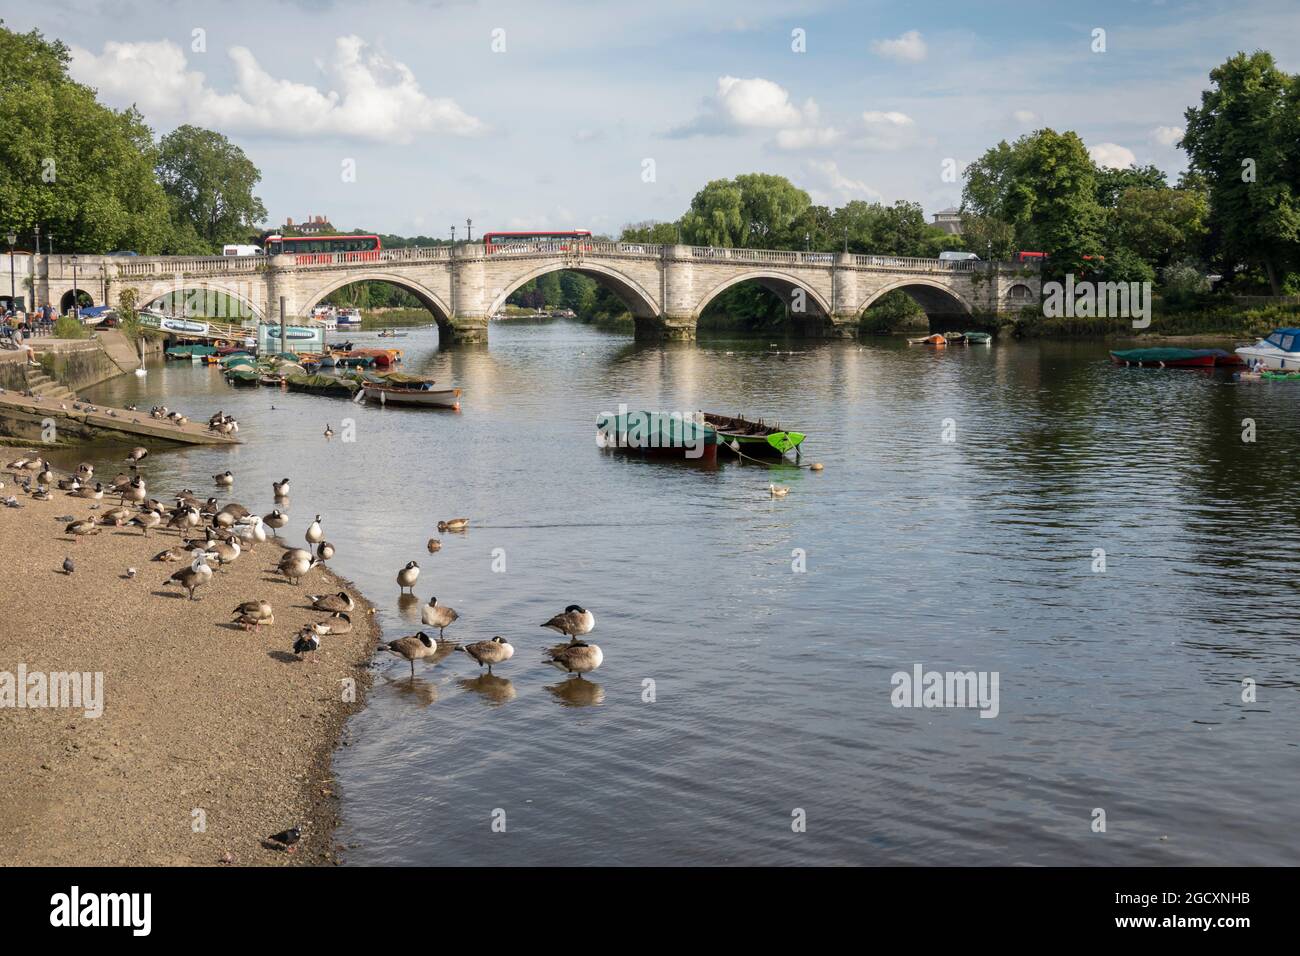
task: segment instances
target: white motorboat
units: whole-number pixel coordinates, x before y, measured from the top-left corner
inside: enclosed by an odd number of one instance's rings
[[[336,309],[335,318],[337,330],[354,329],[361,329],[362,321],[360,310],[355,308]]]
[[[420,388],[406,388],[365,383],[363,389],[366,399],[384,404],[397,404],[460,409],[461,388],[432,386]]]
[[[1246,346],[1235,349],[1236,354],[1250,367],[1260,363],[1264,369],[1293,371],[1300,370],[1300,328],[1279,328],[1270,333],[1268,337],[1251,346]]]

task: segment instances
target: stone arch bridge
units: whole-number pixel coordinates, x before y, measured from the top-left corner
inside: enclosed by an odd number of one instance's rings
[[[411,292],[433,313],[445,342],[485,342],[489,319],[522,284],[550,272],[569,269],[589,276],[618,294],[634,317],[639,340],[692,339],[702,310],[721,292],[739,283],[754,282],[780,295],[797,327],[811,335],[853,335],[864,310],[885,293],[900,289],[917,301],[933,323],[960,324],[965,320],[1012,313],[1040,299],[1038,269],[1020,264],[620,242],[568,240],[494,247],[490,253],[483,244],[328,254],[291,254],[272,257],[76,257],[76,286],[97,304],[117,305],[124,290],[133,289],[141,306],[174,292],[222,293],[246,305],[257,317],[276,319],[281,296],[290,319],[303,317],[329,293],[360,280],[383,280]],[[33,299],[60,307],[72,303],[73,271],[70,256],[41,256],[31,263]]]

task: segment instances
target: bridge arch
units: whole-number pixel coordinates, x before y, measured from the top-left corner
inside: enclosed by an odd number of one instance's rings
[[[341,288],[359,282],[384,282],[395,286],[415,296],[433,315],[441,330],[450,323],[451,311],[447,304],[439,295],[422,284],[396,273],[367,270],[357,272],[350,272],[330,279],[315,292],[305,297],[301,305],[301,314],[306,315],[327,296]]]
[[[743,282],[753,282],[772,292],[789,305],[797,288],[805,294],[805,316],[829,319],[831,312],[830,304],[812,287],[798,278],[778,271],[755,270],[727,278],[702,296],[694,310],[694,316],[697,320],[711,301],[728,289]]]
[[[635,280],[620,271],[597,263],[582,261],[576,264],[563,261],[556,261],[537,267],[509,281],[501,292],[493,300],[486,312],[489,317],[496,314],[505,304],[509,297],[527,282],[556,271],[569,271],[585,275],[599,282],[617,295],[627,306],[635,318],[653,318],[658,316],[659,308],[653,297]]]
[[[148,307],[163,299],[190,292],[197,292],[207,295],[222,295],[236,302],[251,315],[256,318],[264,318],[264,310],[251,294],[252,288],[241,290],[231,284],[201,279],[161,280],[145,284],[139,283],[128,286],[136,291],[138,308]],[[211,316],[215,318],[228,318],[224,316]],[[120,290],[117,296],[120,302]]]
[[[82,309],[94,305],[94,299],[84,288],[69,288],[61,297],[58,311],[59,315],[67,314],[80,299]],[[8,296],[4,296],[5,301],[10,301]]]
[[[901,290],[909,295],[929,317],[944,316],[972,316],[975,311],[965,297],[950,286],[936,280],[922,277],[910,277],[892,282],[872,291],[856,309],[855,313],[860,315],[882,296],[892,291]]]

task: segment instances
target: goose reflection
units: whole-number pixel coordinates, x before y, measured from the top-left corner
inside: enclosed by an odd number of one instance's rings
[[[388,686],[395,691],[398,697],[419,707],[426,707],[438,701],[439,694],[437,685],[423,678],[417,677],[402,677],[388,681]]]
[[[414,593],[403,593],[398,600],[398,610],[401,617],[405,620],[417,625],[421,623],[420,616],[420,599]]]
[[[601,685],[580,676],[576,676],[545,688],[564,706],[577,707],[600,705],[604,699],[604,689]]]
[[[507,678],[492,674],[482,674],[474,678],[462,678],[458,680],[458,684],[463,690],[481,695],[487,703],[493,706],[498,706],[515,699],[516,691],[512,681]]]

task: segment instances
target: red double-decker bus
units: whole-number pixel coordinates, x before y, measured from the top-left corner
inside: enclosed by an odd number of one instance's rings
[[[322,261],[331,261],[335,254],[346,254],[344,261],[367,261],[379,259],[382,243],[378,235],[292,236],[271,235],[264,241],[265,255],[271,256],[284,254],[298,256],[298,264],[309,264]]]
[[[561,251],[569,251],[569,243],[581,244],[591,240],[591,232],[584,230],[571,231],[501,231],[484,233],[483,240],[488,255],[496,251],[501,251],[506,247],[537,246],[561,243]],[[590,247],[586,246],[583,251],[590,251]]]

